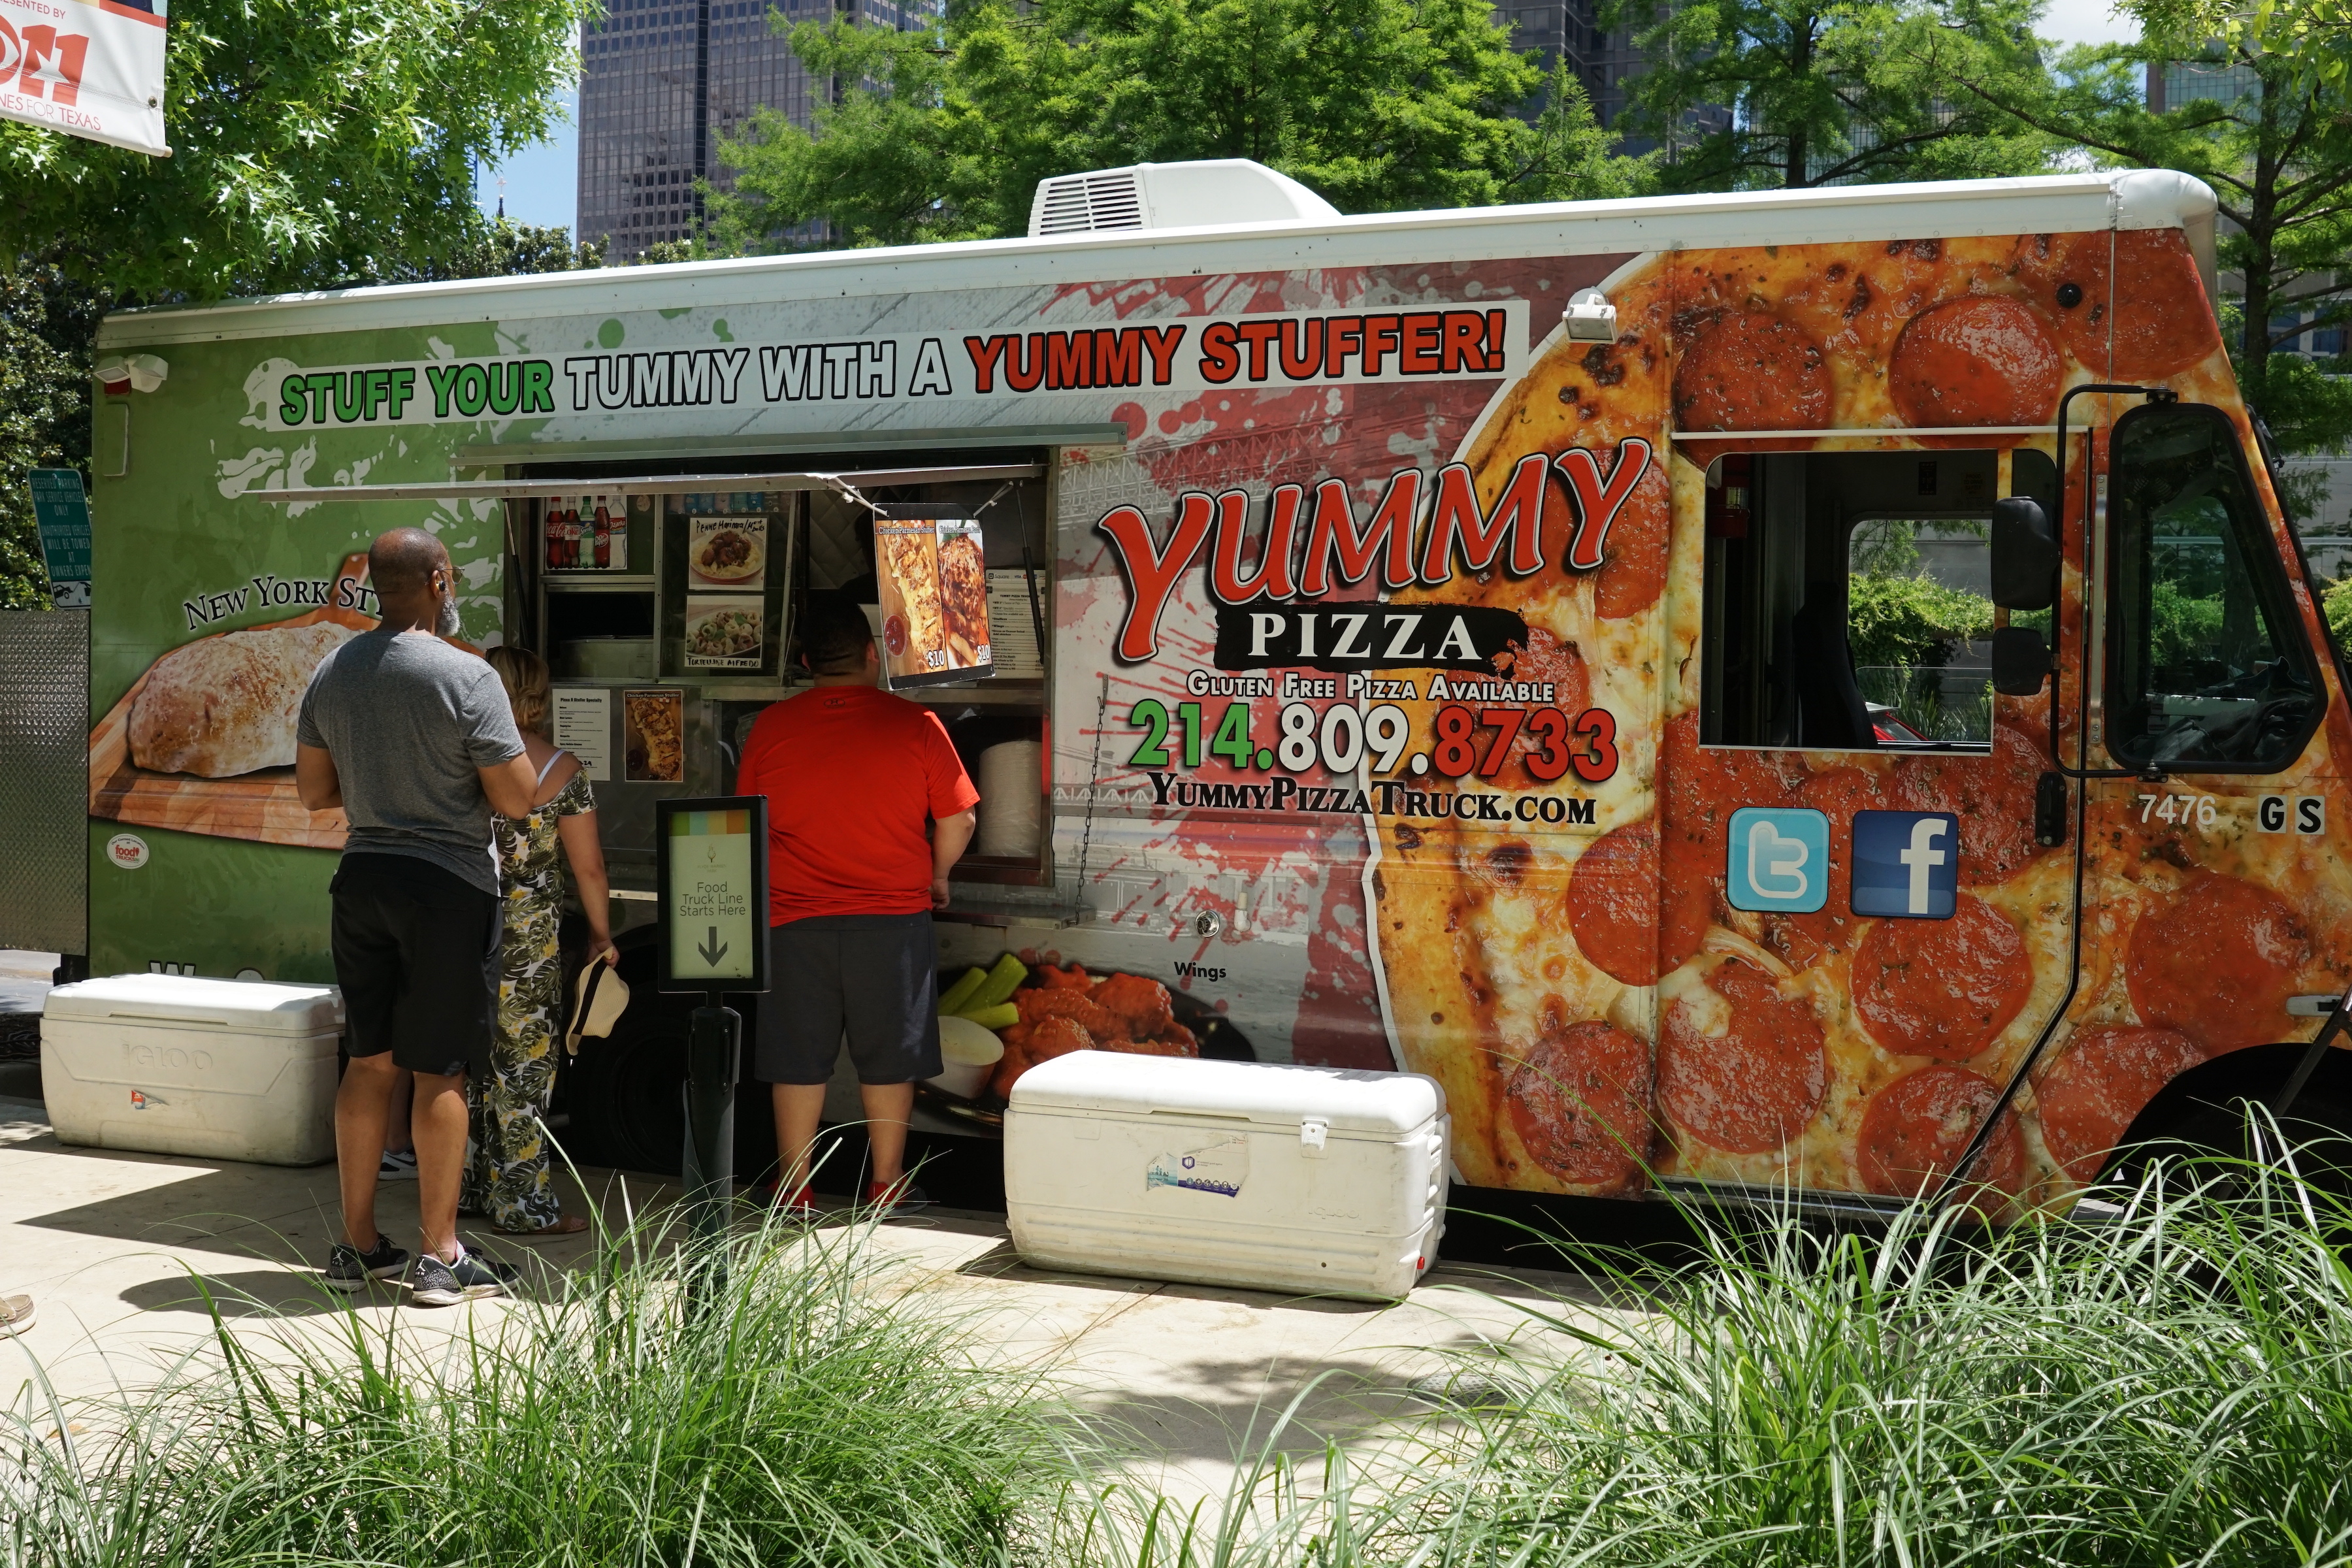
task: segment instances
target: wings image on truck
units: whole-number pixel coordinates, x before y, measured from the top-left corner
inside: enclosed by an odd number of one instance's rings
[[[2213,195],[2187,176],[2152,172],[1342,217],[1271,171],[1233,163],[1113,170],[1046,184],[1029,238],[412,286],[117,314],[100,349],[167,360],[161,388],[100,399],[89,811],[91,967],[328,980],[326,888],[341,824],[293,800],[289,715],[308,668],[371,616],[365,542],[398,523],[435,531],[460,574],[466,639],[537,647],[558,672],[556,740],[589,760],[622,898],[651,887],[653,803],[727,790],[750,717],[790,691],[793,606],[822,590],[879,605],[876,519],[955,547],[953,574],[892,589],[887,634],[982,644],[903,691],[937,710],[991,799],[940,931],[943,975],[1016,952],[1063,997],[1022,990],[999,1093],[1050,1016],[1057,1041],[1430,1073],[1444,1085],[1463,1183],[1586,1195],[1794,1187],[1832,1203],[1906,1198],[1969,1163],[1979,1205],[2015,1214],[2066,1199],[2127,1133],[2284,1084],[2352,973],[2352,725],[2305,568],[2214,321]],[[674,1170],[683,1028],[649,985],[570,1088],[573,1140],[586,1157]],[[2347,1126],[2341,1054],[2329,1053],[2296,1114]],[[936,1129],[984,1135],[982,1103],[926,1110]]]

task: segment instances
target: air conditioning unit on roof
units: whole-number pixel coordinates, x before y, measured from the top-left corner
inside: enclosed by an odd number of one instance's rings
[[[1167,163],[1150,163],[1058,176],[1038,184],[1028,228],[1032,237],[1103,231],[1162,229],[1267,222],[1317,221],[1339,217],[1338,210],[1299,183],[1252,160],[1233,159]]]

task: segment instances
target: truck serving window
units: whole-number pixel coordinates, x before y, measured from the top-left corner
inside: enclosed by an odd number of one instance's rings
[[[1991,743],[1990,516],[2001,484],[2002,454],[1990,450],[1762,453],[1723,456],[1707,470],[1705,620],[1702,634],[1702,738],[1707,744],[1824,749],[1985,749]],[[2042,455],[2023,449],[2010,456],[2010,489],[2037,494],[2055,473]]]
[[[2108,660],[2105,692],[2108,749],[2127,765],[2271,772],[2284,766],[2301,752],[2323,706],[2314,658],[2301,628],[2273,534],[2252,486],[2236,430],[2222,413],[2205,405],[2147,405],[2122,416],[2112,437]]]

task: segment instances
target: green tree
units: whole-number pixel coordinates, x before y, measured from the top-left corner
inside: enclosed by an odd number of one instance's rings
[[[1250,157],[1299,179],[1344,211],[1380,211],[1634,193],[1645,182],[1645,164],[1616,157],[1571,78],[1556,75],[1533,121],[1518,117],[1546,86],[1529,58],[1514,52],[1486,0],[1365,0],[1345,8],[1296,0],[967,0],[931,34],[804,23],[792,30],[793,47],[812,75],[842,87],[805,132],[772,111],[753,116],[742,138],[721,142],[720,159],[736,170],[734,195],[712,199],[719,243],[740,249],[790,248],[823,221],[835,240],[858,245],[980,237],[1025,232],[1034,185],[1047,176],[1126,163]]]
[[[50,600],[30,500],[28,477],[35,468],[73,467],[87,475],[89,446],[90,359],[88,346],[109,300],[52,266],[39,266],[0,274],[0,610],[47,609]]]
[[[107,311],[139,300],[83,279],[53,258],[0,272],[0,608],[39,608],[48,604],[27,478],[35,468],[74,467],[89,483],[90,401],[96,329]],[[329,270],[321,260],[317,282],[339,287],[573,269],[601,265],[596,247],[572,244],[565,228],[524,226],[501,217],[479,226],[463,245],[441,256],[381,271]]]
[[[1988,599],[1967,591],[1942,586],[1923,574],[1909,576],[1857,573],[1848,578],[1848,637],[1856,666],[1934,667],[1944,665],[1954,645],[1990,637],[1995,610]]]
[[[1897,0],[1883,5],[1843,0],[1614,0],[1609,25],[1632,28],[1651,67],[1631,83],[1631,103],[1619,127],[1652,138],[1667,149],[1660,182],[1675,191],[1788,188],[1897,180],[1969,178],[2039,172],[2053,152],[2049,138],[1976,102],[1952,97],[1935,76],[1911,69],[1894,39],[1931,34],[1946,53],[1965,53],[1981,75],[2010,84],[2032,84],[2042,75],[2031,32],[2039,0]]]
[[[1983,53],[1930,35],[1906,35],[1897,46],[1910,69],[1940,75],[1952,90],[2005,116],[2018,128],[2071,144],[2101,166],[2178,169],[2205,180],[2221,199],[2221,268],[2242,279],[2242,302],[2221,312],[2242,389],[2267,419],[2284,450],[2333,449],[2352,436],[2352,380],[2326,375],[2305,360],[2274,353],[2284,342],[2313,326],[2352,322],[2352,84],[2296,53],[2267,51],[2259,34],[2242,31],[2236,39],[2187,51],[2221,84],[2241,79],[2251,86],[2233,96],[2201,98],[2152,112],[2144,88],[2148,70],[2182,56],[2166,40],[2069,51],[2044,89],[1984,68]]]
[[[576,70],[574,30],[597,0],[179,0],[168,19],[166,123],[173,155],[155,158],[18,123],[0,123],[0,258],[52,255],[68,272],[137,296],[204,298],[429,267],[477,240],[484,226],[473,205],[474,167],[543,138],[558,112],[554,93]]]

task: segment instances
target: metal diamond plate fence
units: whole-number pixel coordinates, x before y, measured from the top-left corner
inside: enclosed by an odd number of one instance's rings
[[[89,618],[87,611],[0,612],[0,947],[70,954],[87,952],[87,763],[89,721]]]

